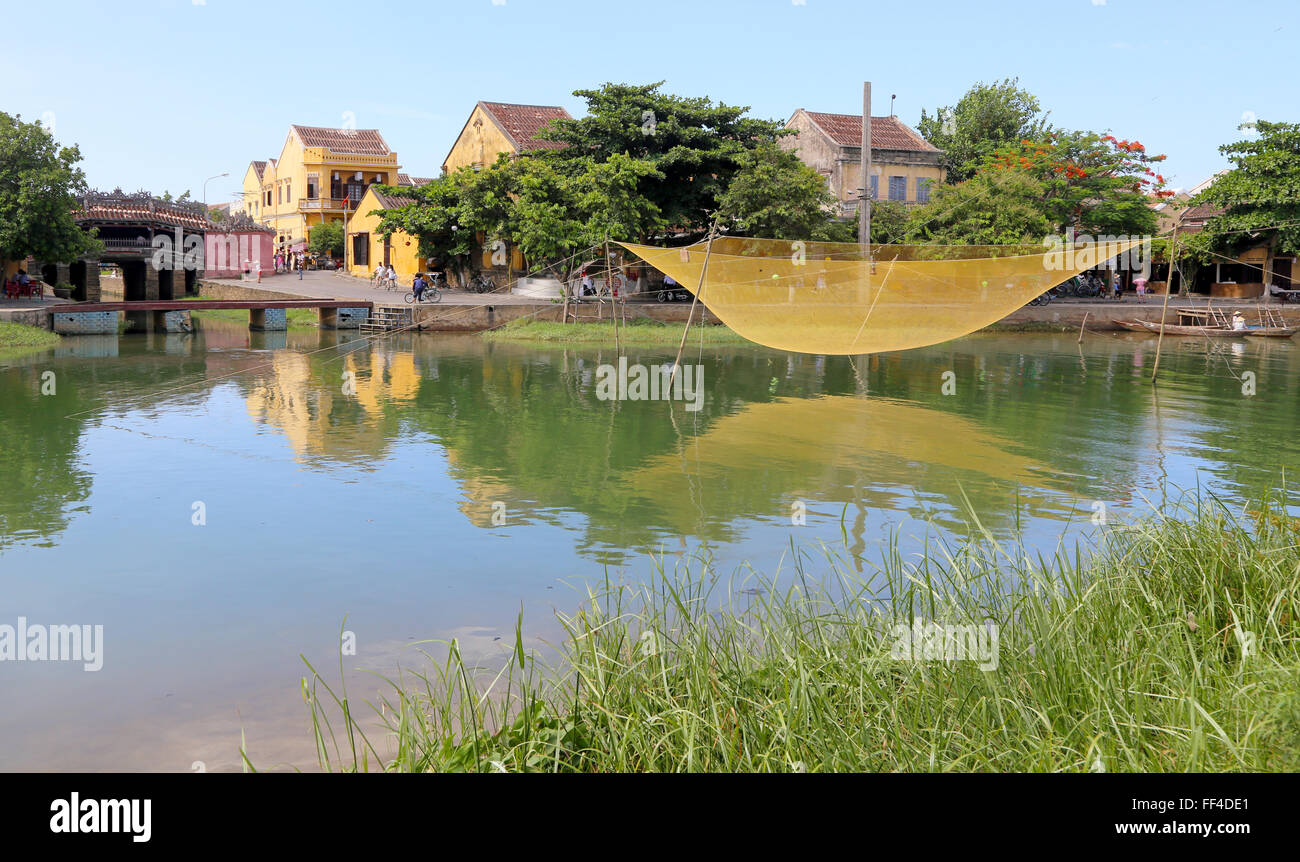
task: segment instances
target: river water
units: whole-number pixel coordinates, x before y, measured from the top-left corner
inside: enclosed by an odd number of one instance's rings
[[[1274,488],[1286,468],[1300,465],[1300,347],[1284,341],[1167,339],[1158,387],[1150,385],[1155,339],[1129,335],[980,335],[905,353],[850,358],[789,355],[755,347],[688,347],[685,362],[703,367],[701,410],[664,402],[598,399],[599,365],[618,362],[613,346],[578,348],[490,343],[474,336],[401,335],[373,343],[333,332],[250,333],[240,324],[208,319],[197,334],[72,338],[48,352],[0,359],[0,623],[103,625],[102,669],[89,673],[77,662],[0,661],[0,769],[189,770],[237,769],[240,733],[259,768],[315,767],[301,684],[304,655],[320,668],[337,668],[340,629],[353,633],[358,650],[345,667],[356,697],[372,697],[385,687],[367,673],[421,664],[417,640],[457,637],[468,653],[490,658],[510,643],[519,611],[537,644],[557,636],[552,611],[574,609],[584,583],[643,577],[651,553],[677,556],[708,551],[723,569],[747,564],[770,575],[788,563],[791,545],[844,544],[869,558],[892,534],[906,551],[930,536],[966,537],[972,513],[990,532],[1050,551],[1059,541],[1139,516],[1167,496],[1200,487],[1236,508]],[[667,363],[674,349],[626,350],[630,363]]]

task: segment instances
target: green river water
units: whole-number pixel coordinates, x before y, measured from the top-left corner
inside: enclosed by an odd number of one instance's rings
[[[1088,540],[1100,510],[1111,524],[1137,517],[1167,497],[1200,488],[1239,510],[1300,463],[1300,345],[1263,339],[1234,342],[1168,339],[1158,387],[1149,383],[1155,340],[1135,335],[983,335],[906,353],[849,358],[791,355],[759,348],[687,348],[686,362],[703,367],[701,405],[597,398],[598,366],[618,361],[614,350],[489,343],[472,336],[403,335],[372,343],[343,332],[251,333],[239,324],[209,319],[195,335],[74,338],[47,352],[0,359],[0,623],[103,624],[103,666],[94,673],[73,662],[1,662],[0,769],[237,769],[240,731],[258,765],[315,765],[299,684],[304,654],[319,666],[336,667],[340,626],[356,634],[357,655],[346,660],[356,695],[372,697],[382,686],[360,672],[421,663],[414,641],[457,636],[468,653],[489,659],[510,643],[519,609],[538,644],[557,633],[550,612],[576,607],[582,585],[610,575],[633,580],[649,570],[647,554],[711,554],[721,567],[778,572],[794,545],[843,544],[869,558],[893,534],[907,552],[932,535],[958,540],[969,533],[968,509],[994,534],[1049,550],[1063,538]],[[674,348],[627,350],[631,363],[668,363]]]

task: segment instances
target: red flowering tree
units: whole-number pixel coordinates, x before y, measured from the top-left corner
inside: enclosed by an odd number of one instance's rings
[[[1010,171],[1025,172],[1043,184],[1045,192],[1042,204],[1046,218],[1062,232],[1071,228],[1092,235],[1153,234],[1158,220],[1149,203],[1154,199],[1173,195],[1165,188],[1166,180],[1157,170],[1165,155],[1149,155],[1142,143],[1088,132],[1054,132],[1038,140],[1023,139],[1012,145],[1001,147],[985,160],[981,170],[995,176]]]

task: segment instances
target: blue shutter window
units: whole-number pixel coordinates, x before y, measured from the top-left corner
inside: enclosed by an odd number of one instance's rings
[[[889,200],[894,201],[906,201],[906,177],[900,176],[891,176],[889,179]]]
[[[928,178],[920,178],[918,177],[916,181],[916,201],[919,203],[928,203],[930,200],[930,185],[932,180]]]
[[[873,174],[870,178],[870,197],[873,201],[878,199],[878,184],[879,176]]]

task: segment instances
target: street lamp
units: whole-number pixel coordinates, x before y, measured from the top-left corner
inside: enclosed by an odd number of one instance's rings
[[[229,172],[224,172],[204,180],[203,189],[203,201],[205,209],[205,215],[207,210],[206,191],[206,187],[207,183],[214,179],[225,177],[229,177]]]

